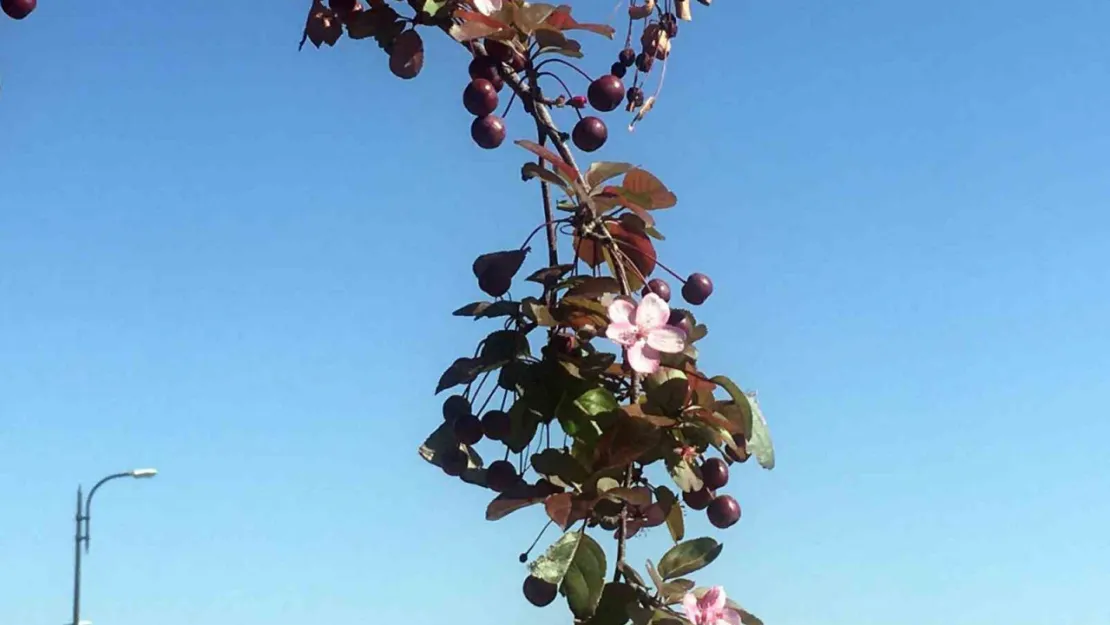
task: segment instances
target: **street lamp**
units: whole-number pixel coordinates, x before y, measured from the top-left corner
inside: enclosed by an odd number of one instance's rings
[[[98,489],[107,482],[115,479],[129,477],[138,479],[154,477],[157,473],[157,469],[149,468],[143,468],[110,475],[98,481],[89,492],[88,497],[83,499],[81,486],[78,487],[76,509],[75,560],[74,577],[73,612],[72,624],[83,625],[89,622],[80,620],[81,551],[81,545],[83,541],[86,554],[89,548],[90,537],[89,528],[91,505],[93,497]]]

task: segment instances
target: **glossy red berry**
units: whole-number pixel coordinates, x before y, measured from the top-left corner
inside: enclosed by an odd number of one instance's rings
[[[617,108],[623,100],[625,92],[624,84],[616,75],[606,74],[592,81],[587,90],[587,97],[591,106],[600,111],[605,112],[611,111]]]
[[[471,414],[467,414],[455,419],[452,426],[455,437],[458,442],[467,445],[473,445],[478,443],[483,437],[483,430],[481,422],[477,417]]]
[[[726,495],[722,495],[713,499],[708,508],[707,515],[711,523],[717,528],[724,529],[732,526],[740,519],[741,511],[739,504],[732,496]]]
[[[489,488],[500,493],[506,492],[518,483],[520,479],[515,469],[511,463],[505,460],[498,460],[490,464],[486,472],[486,482]]]
[[[532,576],[526,578],[523,587],[523,592],[527,600],[536,607],[544,607],[550,604],[555,600],[557,593],[557,586],[539,578]]]
[[[613,63],[610,69],[610,73],[618,78],[622,78],[625,76],[627,69],[625,66],[618,62]]]
[[[729,478],[729,471],[727,463],[723,460],[719,458],[709,458],[701,467],[702,478],[706,488],[713,490],[721,488],[727,485]]]
[[[654,56],[650,56],[642,52],[636,57],[635,65],[636,64],[638,70],[643,73],[647,73],[651,70],[654,60]]]
[[[472,79],[481,78],[490,81],[496,90],[500,91],[503,85],[503,81],[500,76],[497,62],[488,57],[476,57],[469,63],[468,72]]]
[[[607,127],[600,118],[592,116],[588,116],[581,119],[574,127],[572,131],[572,139],[575,145],[580,149],[586,152],[592,152],[603,146],[607,139]]]
[[[491,410],[484,415],[481,420],[482,428],[486,437],[492,440],[501,441],[507,438],[511,432],[511,421],[508,414],[499,410]]]
[[[642,89],[638,87],[631,87],[627,92],[626,97],[627,101],[634,107],[642,106],[644,102],[644,93]]]
[[[713,292],[713,284],[710,278],[704,274],[698,273],[693,273],[687,279],[683,286],[682,291],[683,298],[689,303],[693,305],[699,305],[705,302]]]
[[[636,57],[636,52],[631,48],[625,48],[618,54],[618,62],[627,67],[631,67],[635,63]]]
[[[708,489],[704,487],[697,491],[683,493],[683,500],[691,509],[698,510],[702,510],[709,506],[714,497],[713,493]]]
[[[472,114],[479,117],[491,114],[496,110],[499,100],[497,91],[489,80],[480,78],[472,79],[465,89],[463,95],[463,102],[466,109]]]
[[[27,17],[30,13],[34,11],[37,5],[37,0],[0,0],[0,7],[6,15],[15,20],[21,20]]]
[[[506,130],[504,122],[500,117],[492,114],[476,118],[471,126],[471,135],[473,140],[481,147],[485,149],[493,149],[499,147],[506,137]]]
[[[467,415],[471,414],[471,404],[463,395],[452,395],[445,400],[442,408],[443,416],[446,421],[453,421],[461,416]]]
[[[669,302],[672,296],[670,285],[664,280],[659,278],[655,278],[648,281],[648,282],[641,291],[641,295],[646,295],[649,293],[654,293],[664,301]]]

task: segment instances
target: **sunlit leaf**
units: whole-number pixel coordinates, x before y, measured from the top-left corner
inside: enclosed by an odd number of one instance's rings
[[[577,551],[564,576],[560,590],[565,597],[572,612],[578,619],[586,619],[595,613],[604,592],[607,563],[604,551],[594,539],[583,533]]]
[[[522,167],[522,178],[526,180],[533,178],[539,178],[545,182],[555,185],[569,193],[569,183],[556,173],[533,162],[527,162]]]
[[[546,23],[552,27],[561,30],[586,30],[606,37],[612,39],[616,31],[612,26],[601,24],[578,23],[571,15],[571,7],[567,5],[562,5],[546,19]]]
[[[678,502],[677,497],[670,489],[665,486],[658,486],[655,490],[656,499],[663,508],[665,515],[665,521],[672,538],[675,542],[680,542],[684,537],[684,521],[682,509]]]
[[[629,171],[635,167],[632,164],[620,162],[596,162],[591,164],[585,176],[586,183],[590,188],[594,188],[604,182]]]
[[[562,583],[564,577],[570,567],[584,535],[581,530],[566,533],[548,548],[544,554],[529,564],[529,570],[531,575],[556,586]]]
[[[753,414],[751,435],[747,441],[747,449],[754,455],[761,466],[769,470],[775,467],[775,458],[773,446],[768,426],[754,393],[748,395]]]
[[[711,538],[703,537],[680,543],[671,548],[660,560],[657,570],[662,579],[667,580],[678,578],[701,569],[714,561],[721,553],[724,545]]]
[[[637,168],[626,173],[622,185],[623,189],[639,198],[647,198],[647,205],[641,205],[646,210],[663,209],[673,207],[677,202],[676,196],[655,176],[645,170]]]
[[[518,145],[549,162],[557,168],[559,172],[571,180],[577,180],[579,176],[577,170],[571,166],[558,155],[544,147],[533,141],[520,139],[513,142]]]

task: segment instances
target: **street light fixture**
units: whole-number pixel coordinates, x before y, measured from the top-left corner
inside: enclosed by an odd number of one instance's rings
[[[137,479],[154,477],[157,473],[157,469],[149,468],[142,468],[110,475],[97,482],[89,492],[87,498],[82,497],[82,488],[78,486],[76,509],[75,559],[74,574],[73,615],[72,624],[86,625],[89,621],[81,621],[80,616],[81,553],[81,545],[84,541],[85,552],[88,552],[90,540],[90,516],[92,499],[98,489],[107,482],[116,479],[128,477]]]

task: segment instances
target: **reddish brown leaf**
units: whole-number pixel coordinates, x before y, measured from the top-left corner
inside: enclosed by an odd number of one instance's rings
[[[516,491],[502,494],[491,501],[486,510],[486,520],[493,521],[498,520],[516,511],[543,501],[544,495],[534,488],[526,485]]]
[[[677,420],[669,417],[645,413],[642,408],[642,404],[633,404],[622,408],[622,410],[628,417],[643,419],[655,426],[665,428],[677,425]]]
[[[389,64],[390,70],[397,76],[403,79],[411,79],[418,75],[422,68],[424,60],[424,51],[423,42],[417,30],[408,30],[397,36],[393,41]]]
[[[676,196],[657,178],[645,170],[636,168],[626,174],[622,185],[626,198],[634,199],[645,210],[663,209],[673,207],[677,202]]]
[[[576,181],[579,177],[579,172],[567,163],[558,155],[546,148],[533,141],[527,140],[515,140],[516,144],[551,163],[564,175],[571,181]]]
[[[643,419],[638,419],[622,414],[608,430],[599,439],[597,446],[594,467],[598,470],[626,465],[634,461],[657,445],[661,436],[661,430]]]
[[[299,48],[302,48],[306,40],[311,41],[315,47],[319,48],[322,44],[333,46],[343,34],[343,30],[341,22],[333,10],[326,6],[319,0],[314,0],[308,15]]]
[[[575,20],[571,15],[571,7],[567,5],[561,5],[547,18],[546,23],[552,27],[561,30],[586,30],[606,37],[612,39],[615,33],[615,29],[611,26],[602,24],[580,23]]]
[[[545,501],[545,509],[550,519],[564,531],[577,521],[587,518],[592,511],[596,499],[572,495],[571,493],[560,493],[547,497]]]

